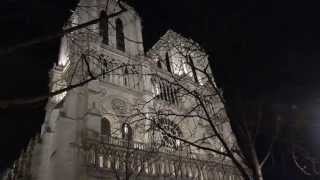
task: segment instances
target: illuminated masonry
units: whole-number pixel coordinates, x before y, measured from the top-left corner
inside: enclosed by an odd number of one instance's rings
[[[191,98],[182,96],[181,87],[173,84],[175,77],[187,87],[198,88],[206,94],[207,77],[197,69],[205,69],[205,73],[211,73],[210,68],[206,68],[207,63],[207,56],[195,42],[169,30],[163,36],[145,56],[143,47],[141,19],[134,9],[124,3],[119,4],[114,0],[82,0],[70,19],[66,27],[74,26],[101,17],[101,22],[67,35],[62,38],[58,64],[53,67],[50,73],[51,82],[50,87],[52,92],[81,83],[91,78],[95,79],[68,91],[54,96],[47,103],[45,120],[42,127],[41,135],[31,140],[27,149],[22,154],[9,174],[9,179],[20,177],[43,180],[69,180],[84,179],[88,180],[111,179],[222,179],[234,180],[239,179],[238,173],[228,160],[222,161],[220,157],[186,145],[180,141],[163,132],[158,126],[172,135],[192,140],[200,139],[208,134],[205,124],[190,120],[186,123],[179,123],[181,119],[173,118],[158,113],[184,113],[196,102]],[[210,113],[218,113],[209,106],[223,109],[223,104],[219,100],[212,98],[208,106]],[[221,123],[221,133],[229,133],[227,120]],[[212,146],[217,146],[217,142],[210,141],[204,142]],[[107,18],[112,14],[124,10],[120,15]],[[219,115],[227,119],[224,110]]]

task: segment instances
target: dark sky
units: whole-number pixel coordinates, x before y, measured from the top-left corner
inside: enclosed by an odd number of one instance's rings
[[[302,93],[311,94],[305,88],[311,88],[312,92],[315,87],[320,87],[316,83],[320,62],[318,61],[320,44],[319,43],[320,33],[320,28],[317,22],[319,17],[317,4],[302,3],[298,1],[202,1],[186,0],[184,1],[162,1],[158,2],[150,1],[136,1],[138,10],[144,19],[145,31],[145,38],[146,46],[149,47],[161,33],[168,28],[172,28],[177,31],[198,41],[215,55],[216,71],[217,79],[222,81],[220,86],[226,86],[228,92],[236,89],[248,95],[259,95],[267,93],[278,94],[279,91],[287,91],[291,92],[286,96],[295,96]],[[284,97],[289,99],[292,97]]]
[[[141,0],[131,0],[143,20],[143,29],[145,46],[147,50],[169,28],[188,37],[191,37],[200,43],[214,58],[216,79],[224,91],[227,99],[236,95],[248,98],[268,97],[271,103],[278,104],[297,104],[304,107],[319,103],[319,93],[320,41],[320,34],[318,4],[301,1],[287,0],[281,1],[277,0],[261,1],[247,0],[243,1],[235,0],[201,0],[163,0],[159,1]],[[74,8],[77,1],[57,0],[53,1],[45,0],[3,0],[0,9],[0,21],[1,25],[0,46],[2,48],[40,36],[59,31],[70,14],[70,9]],[[48,71],[57,59],[59,40],[52,40],[32,47],[20,49],[12,53],[0,57],[0,76],[1,80],[0,99],[6,99],[21,97],[31,97],[48,92]],[[11,107],[5,110],[1,110],[0,145],[1,149],[0,158],[0,167],[3,168],[17,156],[17,152],[26,145],[28,139],[36,133],[39,129],[44,117],[44,102],[36,104]]]

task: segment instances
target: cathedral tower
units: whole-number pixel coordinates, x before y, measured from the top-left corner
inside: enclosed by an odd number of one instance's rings
[[[119,4],[116,0],[96,1],[90,1],[82,0],[79,4],[65,28],[72,27],[100,18],[98,23],[69,34],[62,38],[58,64],[51,71],[51,92],[81,83],[91,78],[97,79],[63,93],[55,96],[50,99],[47,105],[46,119],[41,131],[42,144],[38,174],[36,175],[36,179],[89,179],[90,172],[86,169],[87,157],[86,151],[93,151],[91,143],[90,138],[96,140],[107,139],[111,136],[115,138],[114,141],[123,138],[144,141],[144,136],[133,131],[133,127],[126,122],[125,116],[130,110],[130,106],[134,104],[148,94],[148,90],[141,75],[143,69],[140,65],[144,59],[141,21],[139,16],[133,8],[124,3]],[[100,160],[95,153],[92,158],[95,164]]]
[[[50,90],[54,95],[48,101],[46,108],[46,116],[42,127],[40,136],[31,141],[27,152],[31,155],[18,163],[17,167],[24,167],[12,171],[10,178],[20,175],[39,180],[59,180],[138,179],[199,179],[203,180],[221,178],[232,180],[240,179],[238,171],[233,167],[228,159],[220,162],[221,158],[213,153],[209,153],[184,143],[183,139],[193,142],[208,136],[214,136],[208,130],[208,122],[200,121],[203,114],[195,105],[198,101],[191,96],[186,96],[186,89],[190,88],[189,93],[198,92],[202,93],[209,118],[217,115],[220,119],[219,132],[227,137],[230,144],[234,143],[223,105],[207,87],[215,85],[210,68],[206,68],[208,63],[208,58],[197,43],[169,29],[145,56],[143,44],[141,19],[134,9],[121,1],[113,0],[81,0],[65,27],[70,28],[89,22],[97,21],[98,23],[82,28],[66,35],[62,38],[58,62],[50,72]],[[216,140],[202,141],[203,146],[219,146]]]

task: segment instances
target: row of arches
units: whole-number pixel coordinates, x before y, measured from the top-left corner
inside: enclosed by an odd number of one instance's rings
[[[141,71],[140,67],[136,66],[126,66],[122,68],[123,77],[123,86],[124,86],[131,89],[141,90],[143,89],[142,86],[141,79],[142,81]]]
[[[104,65],[101,70],[104,75],[102,76],[101,80],[132,89],[137,90],[139,91],[143,89],[142,77],[141,72],[141,68],[138,66],[133,65],[131,66],[123,65],[123,66],[122,68],[119,68],[119,66],[122,66],[121,64],[115,64],[111,63],[107,65]],[[104,72],[108,72],[110,71],[112,72],[104,74]]]
[[[101,37],[102,35],[102,42],[107,45],[111,45],[109,43],[109,20],[107,15],[105,11],[101,11],[100,14],[99,33]],[[125,51],[125,39],[124,28],[122,20],[119,18],[118,17],[115,21],[116,40],[116,47],[118,50]]]
[[[121,172],[129,171],[134,172],[141,174],[150,176],[154,176],[179,177],[185,179],[192,179],[207,180],[211,179],[224,180],[241,180],[241,177],[232,173],[232,169],[228,170],[224,170],[218,169],[216,164],[204,163],[200,161],[196,161],[187,159],[175,158],[171,158],[164,156],[159,155],[159,156],[149,158],[146,154],[135,152],[137,153],[128,153],[127,151],[116,149],[112,150],[112,149],[107,150],[104,154],[100,153],[94,149],[90,149],[86,152],[87,154],[87,161],[91,167],[102,169],[112,169]]]
[[[171,104],[178,104],[178,92],[177,88],[172,86],[172,84],[166,81],[159,78],[153,78],[152,81],[153,89],[153,93],[156,98],[159,99],[169,102]]]

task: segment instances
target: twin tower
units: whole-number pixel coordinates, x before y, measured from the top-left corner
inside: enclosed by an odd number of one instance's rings
[[[197,43],[172,31],[168,30],[153,47],[146,54],[143,45],[141,18],[132,7],[120,1],[112,0],[81,0],[64,28],[69,28],[93,21],[99,18],[98,22],[67,34],[62,38],[58,63],[52,69],[50,73],[50,90],[53,95],[48,101],[46,108],[46,116],[41,130],[41,134],[31,140],[27,148],[21,155],[8,175],[8,179],[27,178],[41,180],[70,180],[131,179],[223,179],[234,180],[241,179],[238,172],[228,160],[222,160],[219,156],[191,146],[186,144],[184,140],[195,142],[211,135],[207,121],[201,121],[201,110],[195,105],[198,101],[188,94],[188,88],[193,92],[200,92],[206,95],[208,112],[225,118],[225,121],[219,121],[221,133],[227,135],[231,133],[224,110],[218,112],[214,109],[223,109],[222,103],[207,90],[207,86],[215,85],[214,80],[205,74],[213,74],[208,66],[207,56],[201,49]],[[203,146],[220,146],[214,139],[201,142]],[[229,142],[234,143],[232,137]]]

